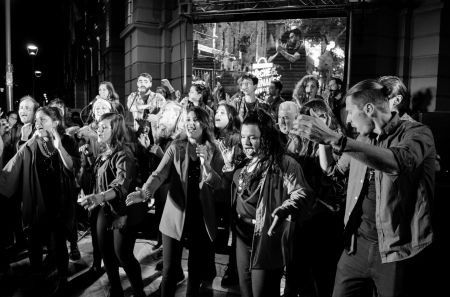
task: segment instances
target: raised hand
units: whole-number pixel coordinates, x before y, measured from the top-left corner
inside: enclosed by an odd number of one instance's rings
[[[150,145],[150,140],[147,134],[142,133],[139,137],[138,140],[141,145],[145,148],[147,149]]]
[[[53,143],[54,147],[58,150],[61,148],[62,144],[61,138],[59,134],[54,127],[51,132],[52,132],[53,138]]]
[[[196,149],[196,153],[199,158],[200,158],[201,164],[203,166],[207,168],[208,170],[210,167],[210,162],[212,158],[212,155],[206,145],[197,145]]]
[[[321,144],[329,145],[334,142],[338,141],[341,136],[340,134],[330,129],[322,119],[310,116],[305,115],[301,115],[294,121],[292,133],[296,134],[300,136]]]
[[[234,157],[235,147],[229,148],[226,147],[223,141],[217,141],[217,145],[222,155],[226,167],[231,167],[234,160],[233,159]]]
[[[23,141],[27,141],[32,132],[33,128],[32,124],[30,123],[26,123],[28,124],[24,124],[21,129],[21,140]]]

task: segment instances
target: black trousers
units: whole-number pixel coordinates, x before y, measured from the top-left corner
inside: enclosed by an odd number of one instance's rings
[[[102,257],[100,251],[98,240],[97,224],[98,216],[100,208],[98,207],[92,210],[89,216],[89,222],[91,230],[91,241],[93,248],[93,267],[99,268],[101,267],[101,263]]]
[[[68,275],[68,267],[69,259],[66,244],[66,231],[64,228],[63,224],[58,223],[54,223],[50,228],[38,225],[32,226],[29,232],[29,257],[32,270],[38,273],[42,271],[43,257],[43,246],[46,244],[49,250],[49,255],[52,255],[54,261],[58,272],[58,277],[62,279],[66,279]]]
[[[104,261],[105,267],[111,286],[111,290],[117,294],[123,293],[123,291],[119,275],[119,265],[123,267],[128,277],[135,296],[144,296],[143,288],[143,284],[140,265],[133,253],[136,238],[134,233],[126,228],[120,229],[110,229],[109,227],[111,222],[107,219],[104,212],[104,208],[100,208],[98,215],[97,224],[98,244]]]
[[[282,273],[282,268],[270,270],[254,269],[250,269],[250,260],[251,246],[247,245],[237,234],[236,239],[236,252],[237,268],[238,272],[240,289],[242,297],[271,297],[280,296],[280,284]]]
[[[342,240],[341,236],[343,227],[342,224],[343,220],[339,215],[329,212],[322,212],[314,215],[310,220],[303,222],[292,222],[289,232],[289,241],[290,251],[288,257],[289,259],[286,264],[286,277],[284,295],[286,297],[303,296],[328,297],[332,295],[335,276],[336,266],[342,251]]]
[[[186,296],[199,296],[199,291],[201,283],[204,278],[204,274],[209,268],[209,259],[214,258],[214,247],[208,235],[202,219],[200,220],[195,220],[195,223],[190,225],[189,240],[189,247],[188,270],[189,276],[188,280]],[[161,297],[171,297],[175,296],[177,278],[181,261],[183,246],[182,242],[163,234],[162,236],[163,246],[163,276],[161,284]]]
[[[429,276],[432,271],[429,255],[431,247],[427,247],[417,255],[411,258],[395,262],[387,263],[381,263],[381,258],[377,242],[372,242],[362,237],[358,237],[356,245],[356,253],[350,255],[344,250],[340,259],[337,268],[333,297],[348,297],[353,296],[357,297],[372,296],[374,290],[377,297],[404,296],[438,296],[431,293],[433,286],[430,286],[430,280]]]

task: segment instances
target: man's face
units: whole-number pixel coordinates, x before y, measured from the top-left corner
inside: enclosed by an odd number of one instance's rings
[[[279,109],[278,116],[278,122],[279,128],[281,133],[286,134],[287,134],[292,130],[294,121],[295,119],[295,114],[287,109],[288,108],[281,108],[283,109]]]
[[[256,87],[251,79],[243,79],[241,83],[241,91],[246,95],[254,95],[256,88]]]
[[[269,94],[270,96],[274,96],[275,97],[279,95],[279,91],[278,90],[275,86],[275,84],[271,83],[269,87]]]
[[[138,91],[141,93],[147,93],[150,89],[152,85],[152,83],[150,79],[146,77],[140,76],[139,77],[137,83]]]
[[[346,99],[347,122],[348,123],[357,130],[358,133],[365,136],[369,135],[374,129],[374,125],[373,122],[367,114],[361,109],[359,109],[357,105],[353,103],[353,100],[351,96],[348,96]]]
[[[251,159],[257,156],[258,155],[261,142],[261,133],[257,125],[250,124],[252,125],[243,125],[241,129],[241,143],[243,148],[244,154],[245,154],[247,158]]]
[[[298,38],[294,33],[290,33],[289,38],[289,43],[292,45],[296,44],[298,40]]]
[[[24,124],[32,123],[34,118],[34,103],[30,100],[29,99],[22,101],[19,105],[19,115],[22,122]]]
[[[328,89],[331,91],[337,91],[339,89],[338,85],[335,80],[330,80],[328,84]]]

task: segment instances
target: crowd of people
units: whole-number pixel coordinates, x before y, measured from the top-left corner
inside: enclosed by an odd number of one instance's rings
[[[327,82],[326,91],[320,94],[319,81],[312,75],[303,76],[292,91],[292,98],[281,98],[282,81],[272,81],[266,98],[256,96],[258,78],[249,73],[239,78],[237,94],[227,94],[222,90],[210,89],[207,81],[194,80],[185,99],[165,78],[153,92],[151,75],[143,72],[137,79],[137,91],[130,94],[123,107],[111,82],[100,82],[98,95],[85,109],[90,115],[84,123],[79,116],[69,117],[64,100],[56,99],[41,107],[31,95],[21,98],[18,111],[10,111],[0,119],[0,199],[7,224],[2,224],[1,269],[8,272],[9,262],[4,252],[8,244],[28,249],[32,273],[36,278],[43,277],[44,265],[56,267],[57,279],[54,294],[64,294],[67,284],[69,259],[76,261],[81,257],[77,244],[77,205],[87,209],[92,236],[93,256],[92,273],[102,274],[105,269],[110,285],[110,296],[124,296],[118,267],[125,269],[135,296],[145,296],[140,264],[132,253],[138,233],[135,227],[143,222],[149,207],[155,205],[160,234],[156,247],[162,246],[163,256],[160,296],[174,296],[178,284],[184,280],[181,259],[184,246],[189,250],[186,296],[199,296],[202,288],[216,277],[215,256],[219,225],[224,228],[231,239],[228,267],[222,280],[222,286],[238,284],[243,297],[280,296],[280,280],[285,275],[284,296],[420,296],[426,290],[427,268],[433,237],[431,220],[436,154],[433,136],[430,129],[408,116],[409,92],[398,77],[388,76],[361,81],[345,93],[342,80],[333,77]],[[48,255],[43,262],[44,247]]]

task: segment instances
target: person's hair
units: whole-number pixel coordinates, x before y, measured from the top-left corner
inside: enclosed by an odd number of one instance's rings
[[[243,80],[248,79],[246,80],[250,80],[254,83],[252,84],[256,86],[258,85],[258,78],[254,75],[250,73],[246,73],[241,76],[239,84],[241,84]]]
[[[351,97],[353,103],[361,110],[366,104],[371,103],[379,109],[385,112],[389,111],[388,97],[389,93],[388,88],[373,79],[367,79],[359,82],[349,89],[344,98]]]
[[[113,150],[116,150],[121,149],[124,144],[127,140],[126,136],[127,132],[124,119],[122,115],[112,112],[108,113],[106,113],[101,116],[99,120],[99,123],[104,120],[108,120],[110,121],[111,129],[111,136],[110,145]]]
[[[10,115],[15,114],[17,115],[17,119],[19,120],[18,112],[14,110],[10,110],[12,111],[7,112],[6,116],[9,118]]]
[[[51,100],[49,103],[50,106],[60,105],[64,105],[62,106],[66,107],[66,105],[64,101],[65,100],[63,100],[59,98],[54,98],[56,99]]]
[[[192,106],[187,109],[187,115],[191,112],[193,112],[199,122],[202,129],[202,143],[204,143],[207,141],[211,143],[212,144],[214,144],[214,137],[212,134],[213,129],[212,124],[210,120],[208,112],[203,108],[199,106]]]
[[[99,83],[99,87],[101,85],[105,85],[109,93],[110,99],[111,100],[119,100],[119,96],[115,90],[115,89],[112,83],[108,81],[103,81]],[[151,81],[151,78],[150,79]]]
[[[383,76],[378,78],[378,82],[387,88],[389,93],[388,96],[388,100],[398,95],[402,96],[402,100],[396,107],[398,111],[400,116],[406,113],[410,113],[410,94],[407,88],[399,77],[393,76]]]
[[[279,105],[278,112],[283,109],[288,110],[291,112],[294,112],[296,116],[298,116],[300,112],[298,105],[294,102],[292,101],[284,101]]]
[[[328,80],[330,81],[334,80],[339,87],[339,91],[340,89],[342,92],[343,86],[343,82],[340,78],[336,77],[332,77]]]
[[[300,110],[300,114],[306,115],[310,116],[310,109],[317,113],[318,112],[322,112],[326,113],[330,120],[328,127],[333,130],[341,132],[341,128],[337,120],[330,107],[323,100],[319,99],[315,99],[305,103]],[[319,144],[306,138],[301,138],[301,147],[298,156],[302,158],[315,157],[318,151]],[[304,158],[302,162],[306,162]]]
[[[32,101],[32,102],[34,105],[33,111],[36,112],[40,105],[39,104],[34,98],[29,95],[25,95],[27,96],[22,97],[19,102],[19,106],[21,102],[28,100]]]
[[[158,86],[155,91],[157,94],[158,90],[162,90],[164,94],[163,95],[164,98],[167,99],[170,93],[167,87],[163,86]]]
[[[267,112],[260,108],[256,108],[256,109],[250,112],[246,116],[243,121],[242,126],[247,125],[256,125],[261,133],[260,149],[265,157],[273,157],[275,162],[280,163],[283,155],[285,151],[281,141],[280,135],[279,131],[275,127],[274,122],[272,118]]]
[[[274,80],[270,82],[272,83],[270,84],[274,84],[275,88],[279,90],[281,93],[283,86],[281,82],[281,81],[278,80]]]
[[[335,115],[331,109],[325,101],[320,99],[314,99],[304,104],[300,110],[300,114],[310,115],[310,110],[312,110],[317,113],[318,112],[322,112],[327,114],[327,115],[330,119],[329,128],[334,129],[332,130],[340,129],[340,127]]]
[[[200,100],[199,101],[201,105],[207,105],[208,101],[210,98],[211,94],[209,89],[204,81],[194,81],[193,83],[192,81],[192,86],[194,86],[196,90],[201,96]]]
[[[307,101],[306,93],[305,88],[306,90],[307,83],[311,81],[315,83],[317,87],[318,90],[319,88],[319,83],[317,79],[314,75],[305,75],[298,81],[294,89],[293,93],[293,97],[298,103],[302,105],[306,103]]]
[[[149,79],[151,83],[152,79],[152,76],[148,73],[142,73],[137,76],[139,77],[144,77]]]
[[[56,130],[60,136],[64,135],[65,134],[65,130],[63,126],[63,123],[61,111],[56,107],[50,106],[42,106],[44,107],[39,107],[36,111],[36,113],[41,112],[50,117],[52,121],[58,121],[58,126],[57,124]]]
[[[234,106],[230,105],[225,102],[220,102],[218,105],[217,110],[221,105],[225,108],[227,115],[229,121],[227,126],[223,129],[228,133],[230,134],[234,133],[238,133],[240,132],[241,124],[240,118],[238,113]],[[221,131],[218,128],[214,128],[214,133],[217,139]]]

